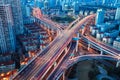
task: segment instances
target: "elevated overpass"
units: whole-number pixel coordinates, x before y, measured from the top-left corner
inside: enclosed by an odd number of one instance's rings
[[[65,75],[64,75],[66,70],[68,69],[75,64],[81,61],[88,60],[97,59],[95,60],[99,59],[103,59],[115,61],[117,62],[118,60],[116,57],[105,55],[93,54],[89,54],[91,55],[84,55],[80,56],[70,59],[68,59],[65,61],[64,62],[61,66],[56,72],[55,74],[54,72],[54,75],[49,76],[48,80],[52,80],[50,79],[55,80],[60,80],[58,79],[62,77],[62,80],[64,78],[65,80]],[[51,76],[52,76],[52,77],[51,78]]]
[[[109,54],[113,56],[117,56],[120,57],[120,50],[118,50],[112,47],[105,44],[104,43],[97,40],[90,36],[85,36],[81,35],[81,39],[82,38],[86,41],[88,42],[90,48],[90,45],[95,47],[99,49],[100,49],[101,53],[102,56],[103,52],[107,52],[105,53]]]
[[[68,30],[66,30],[68,29],[64,30],[63,38],[62,36],[61,41],[64,37],[64,42],[62,43],[63,42],[58,42],[61,43],[63,45],[65,46],[64,47],[60,47],[60,49],[63,49],[70,43],[73,36],[74,33],[75,35],[76,31],[74,30],[76,30],[81,26],[88,20],[94,17],[96,15],[91,15],[83,19],[75,26]],[[48,72],[43,72],[45,73],[42,72],[43,68],[40,73],[39,71],[40,74],[39,75],[34,77],[33,79],[40,80],[46,80],[46,76],[43,74]],[[59,52],[55,55],[59,55],[63,53],[61,51],[59,54]],[[44,69],[44,71],[48,71],[49,72],[50,68],[49,70],[45,69],[47,70]],[[64,54],[63,56],[66,55],[68,54]],[[65,36],[67,37],[65,40]],[[54,60],[53,62],[55,62]],[[64,34],[65,34],[66,35],[64,35]],[[65,44],[63,44],[63,43],[64,43]]]
[[[56,60],[55,58],[59,56],[65,48],[70,42],[72,38],[72,36],[74,33],[74,31],[72,30],[67,30],[63,31],[60,35],[58,35],[55,39],[46,49],[39,53],[40,54],[36,56],[38,57],[36,57],[24,68],[12,79],[15,80],[29,80],[35,76],[35,74],[39,73],[37,72],[41,73],[39,77],[38,75],[39,78],[43,78],[44,72],[47,71],[49,63],[55,62]],[[79,26],[83,25],[84,23],[85,22],[92,17],[94,16],[92,15],[87,17],[81,21]]]
[[[36,56],[35,59],[34,59],[21,71],[12,79],[15,80],[31,80],[29,79],[33,80],[31,79],[36,80],[44,80],[46,79],[46,75],[44,74],[50,73],[48,72],[52,69],[50,68],[48,68],[52,65],[54,65],[53,63],[57,61],[57,58],[62,55],[63,56],[67,55],[66,49],[70,47],[68,46],[72,39],[73,35],[77,33],[83,24],[95,17],[94,13],[93,15],[90,15],[82,19],[81,18],[79,22],[79,18],[75,24],[71,26],[73,27],[70,26],[70,28],[63,31],[62,32],[62,33],[57,36],[54,40],[46,49],[39,53],[40,54]],[[113,52],[111,53],[115,55],[113,56],[119,56],[116,54],[119,54],[119,50],[118,53],[110,50],[110,48],[104,47],[103,46],[104,50],[105,50],[109,52],[109,53]],[[98,44],[97,42],[93,44]],[[63,59],[63,57],[60,58]],[[57,64],[59,64],[58,62]]]

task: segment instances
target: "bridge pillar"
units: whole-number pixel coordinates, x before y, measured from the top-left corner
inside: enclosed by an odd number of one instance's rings
[[[62,79],[59,80],[66,80],[66,74],[65,76],[66,71],[66,68],[64,68],[64,71],[62,75]]]
[[[65,51],[66,54],[68,50],[66,46]]]
[[[57,65],[57,62],[54,62],[54,67],[58,66]]]
[[[54,28],[53,30],[50,26],[49,28],[49,32],[50,31],[53,36],[54,34]]]
[[[79,33],[77,33],[77,37],[78,39],[76,41],[76,52],[78,52],[78,48],[79,40]]]
[[[118,60],[116,66],[117,67],[119,67],[120,61],[120,60]]]
[[[48,24],[47,27],[47,31],[49,35],[50,30],[50,26]]]
[[[46,27],[47,26],[46,23],[44,23],[42,24]]]
[[[49,31],[50,26],[48,25],[46,26]]]
[[[63,74],[63,79],[61,80],[66,80],[65,77],[65,71]]]
[[[103,55],[103,50],[101,50],[100,53],[100,55]]]
[[[87,50],[89,51],[90,50],[90,46],[91,46],[89,42]]]
[[[40,23],[41,26],[43,24],[41,20]]]
[[[88,11],[88,15],[90,15],[90,11]]]
[[[42,45],[40,45],[40,50],[42,50]]]

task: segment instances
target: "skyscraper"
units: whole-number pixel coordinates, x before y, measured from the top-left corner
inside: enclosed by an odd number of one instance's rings
[[[11,7],[9,4],[4,4],[0,5],[0,53],[14,52],[15,50],[15,40],[13,28],[13,21]]]
[[[116,6],[120,6],[120,0],[115,0],[115,4]]]
[[[105,5],[108,4],[108,0],[103,0],[102,3],[103,4]]]
[[[56,4],[56,0],[49,0],[49,4],[50,8],[55,8]]]
[[[79,10],[79,2],[77,1],[75,1],[73,5],[74,11],[74,12],[78,12]]]
[[[46,0],[44,2],[44,9],[48,9],[49,7],[49,2],[50,1]]]
[[[115,19],[118,20],[119,19],[120,21],[120,7],[118,7],[116,11]]]
[[[14,28],[16,35],[18,34],[22,34],[24,32],[23,25],[22,13],[21,8],[20,0],[0,0],[0,5],[5,4],[10,4],[12,9],[13,23],[14,21]]]
[[[102,4],[108,5],[113,3],[111,2],[115,0],[102,0]]]
[[[96,24],[100,24],[104,22],[104,15],[105,11],[101,9],[98,9],[97,11],[96,20]]]
[[[31,16],[31,12],[30,5],[29,7],[26,3],[26,5],[23,5],[22,8],[23,19],[26,18],[26,17],[30,17]],[[23,21],[24,21],[25,20],[23,20]]]

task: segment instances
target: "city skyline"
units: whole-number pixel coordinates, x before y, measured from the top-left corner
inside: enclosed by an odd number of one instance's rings
[[[91,78],[91,80],[94,79],[98,80],[99,79],[104,79],[104,78],[112,80],[116,79],[120,80],[120,75],[115,73],[119,73],[120,61],[120,32],[120,0],[0,0],[0,56],[0,80],[56,80],[60,79],[63,80],[70,79],[74,78],[79,80],[81,78],[86,80]],[[83,64],[84,60],[88,61],[89,70],[86,72],[78,71],[82,70],[82,66],[80,70],[79,66]],[[117,76],[110,75],[109,68],[113,69],[110,71],[117,71],[112,73]],[[85,77],[82,75],[78,76],[78,75],[84,73],[89,77]],[[75,69],[75,75],[73,73]],[[101,70],[104,72],[102,74]],[[91,60],[90,62],[89,64],[89,60]],[[109,67],[108,69],[105,68]],[[94,63],[96,64],[91,64]],[[84,69],[84,64],[83,69]]]

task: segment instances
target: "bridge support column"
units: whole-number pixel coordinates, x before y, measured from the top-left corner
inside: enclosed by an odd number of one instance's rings
[[[65,53],[66,53],[68,49],[67,50],[67,46],[65,49]]]
[[[51,27],[51,31],[52,35],[54,35],[54,31]]]
[[[50,27],[48,24],[47,27],[48,31]]]
[[[62,80],[66,80],[65,73],[66,73],[66,69],[64,69],[64,72],[62,76]]]
[[[117,67],[119,67],[120,63],[120,60],[118,60],[116,66]]]
[[[42,50],[42,46],[40,44],[40,50]]]
[[[43,26],[46,26],[45,23],[42,23]]]
[[[88,49],[87,47],[88,51],[90,50],[90,46],[92,45],[88,44]]]
[[[78,48],[79,40],[79,33],[77,33],[77,36],[78,40],[76,40],[76,52],[78,52]]]
[[[50,28],[49,30],[50,26],[48,24],[47,29],[48,34],[50,34]]]
[[[103,51],[101,49],[100,55],[103,55]]]
[[[61,80],[65,80],[65,71],[63,74],[63,79]]]
[[[52,28],[52,35],[54,35],[54,30]]]

